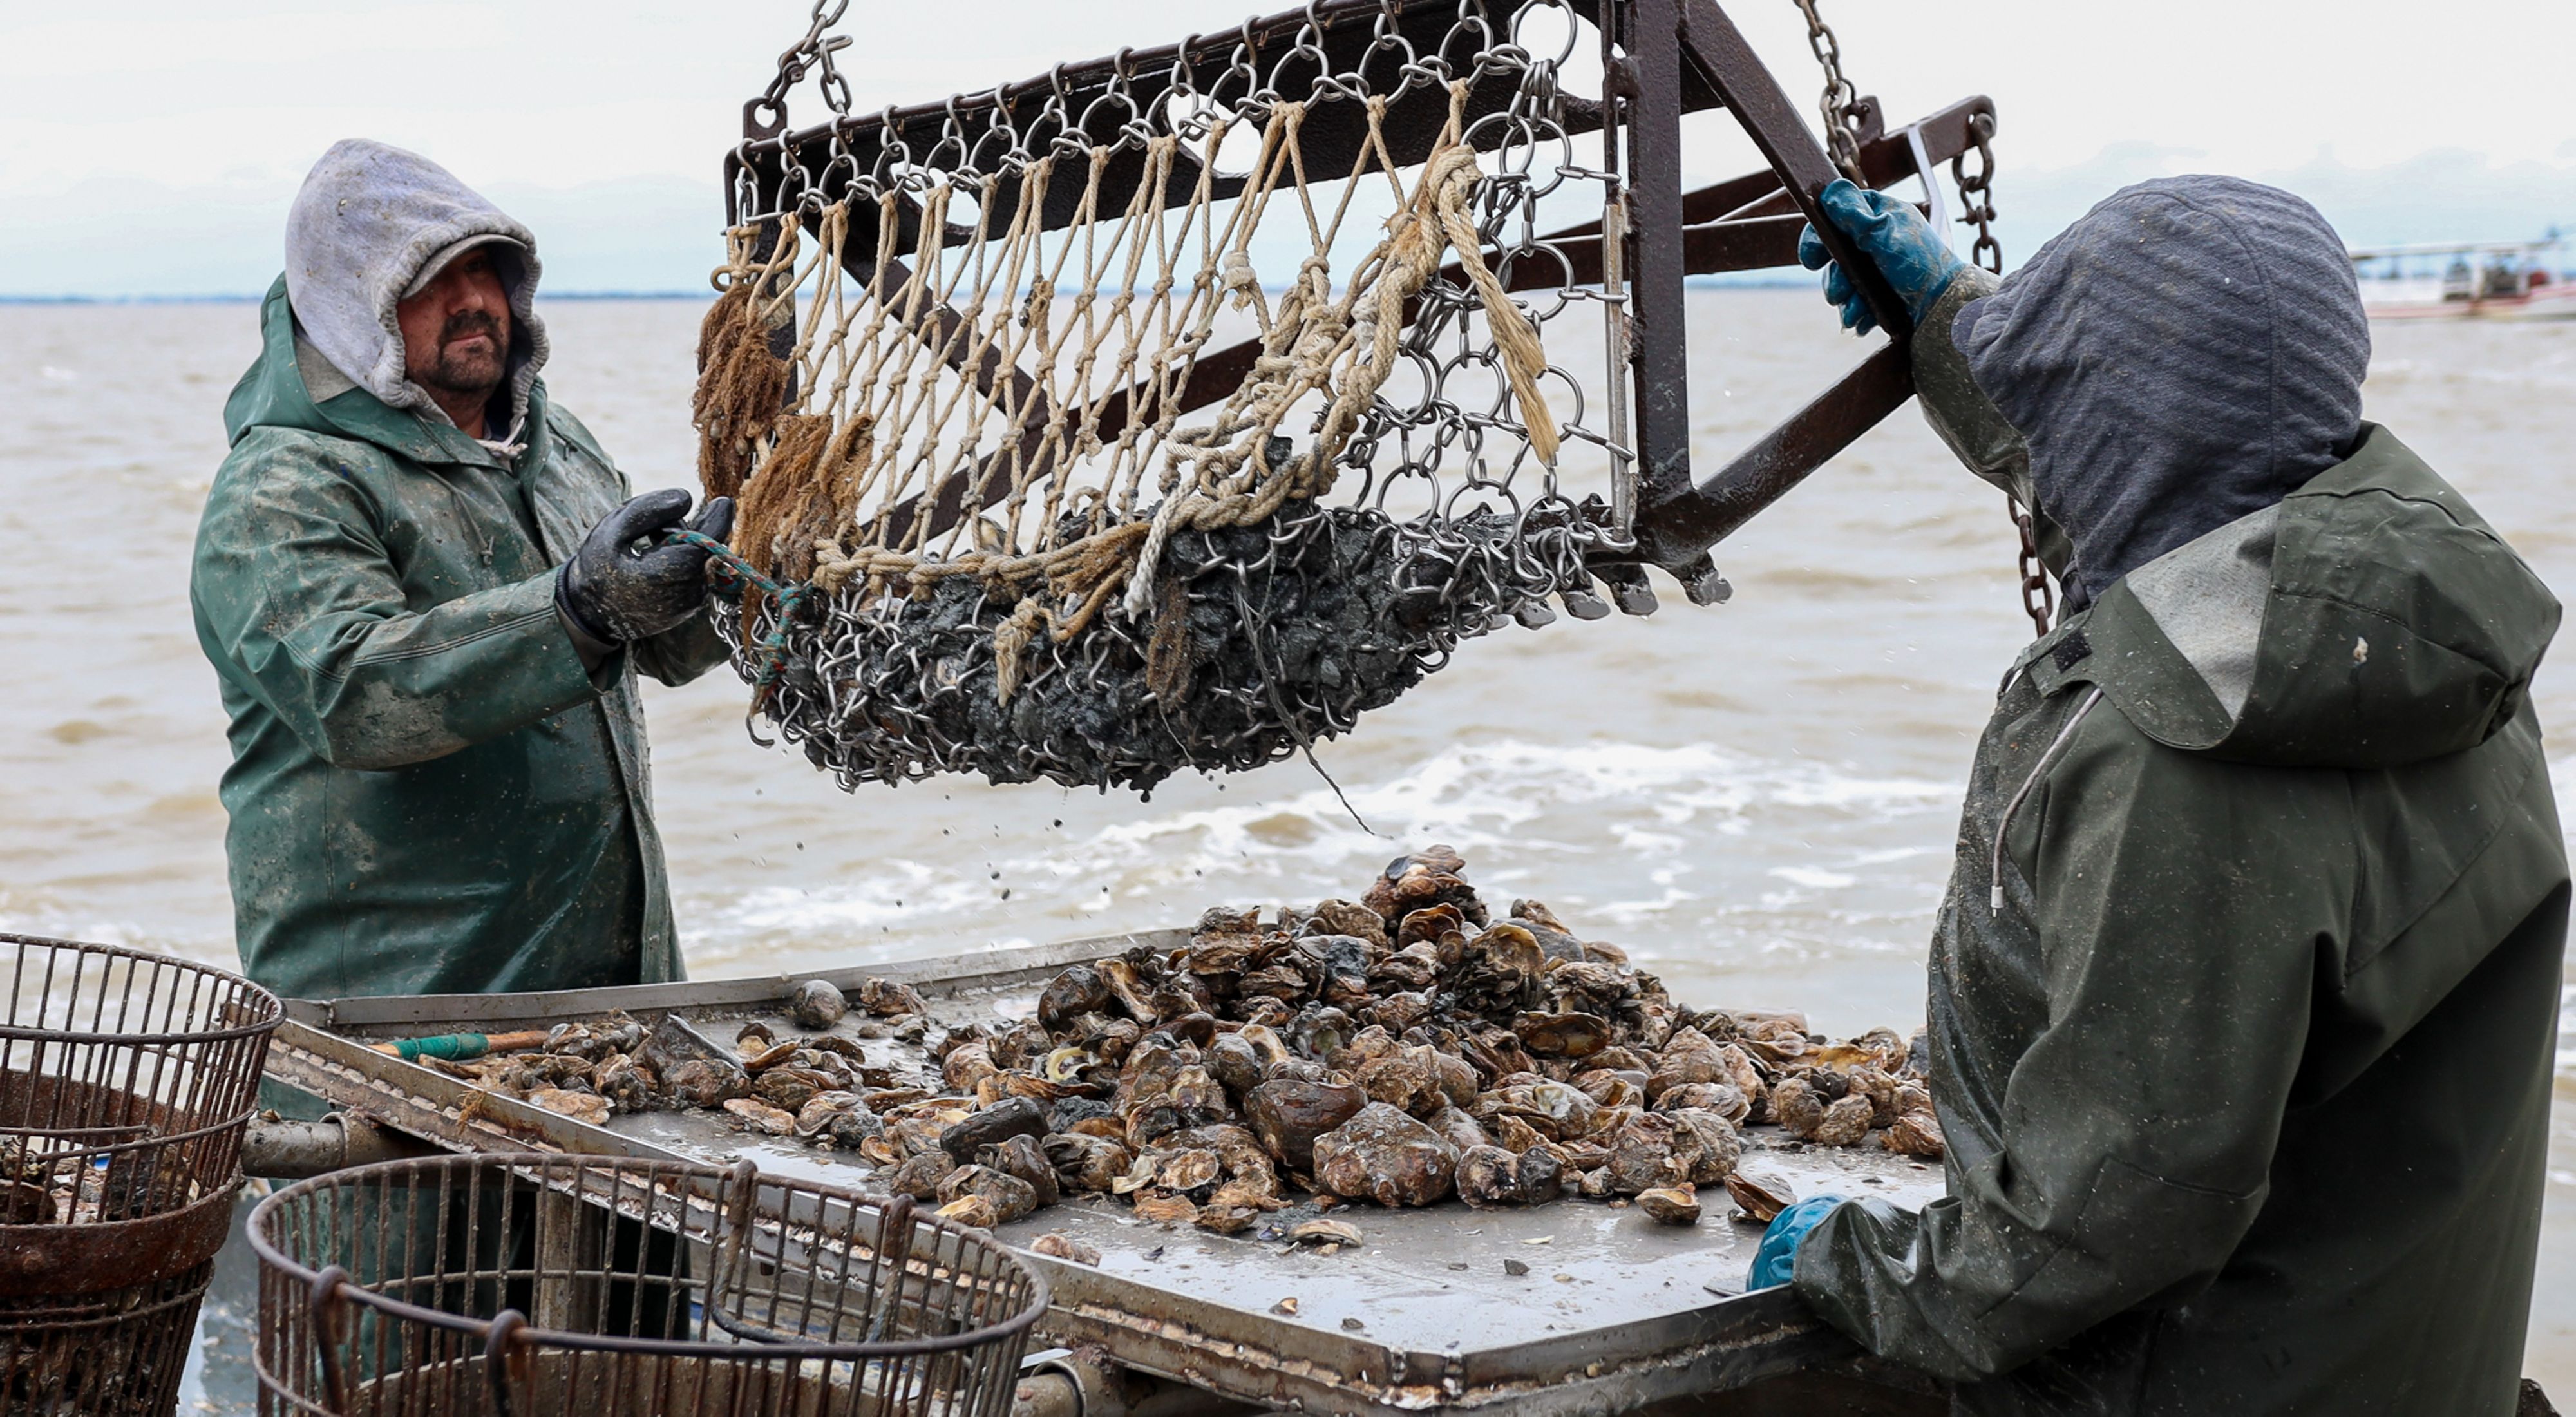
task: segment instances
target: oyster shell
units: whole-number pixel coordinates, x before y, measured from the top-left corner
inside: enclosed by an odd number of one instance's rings
[[[1653,1188],[1639,1193],[1636,1199],[1639,1208],[1655,1223],[1667,1225],[1696,1225],[1701,1217],[1701,1208],[1694,1187],[1687,1183],[1674,1186]]]
[[[1249,1229],[1262,1213],[1258,1207],[1212,1202],[1199,1207],[1192,1221],[1197,1227],[1219,1234],[1234,1235]]]
[[[1414,1028],[1434,1016],[1436,1008],[1432,995],[1422,991],[1390,992],[1364,1008],[1361,1016],[1368,1022],[1399,1034]]]
[[[616,1110],[628,1112],[649,1111],[663,1104],[657,1090],[657,1080],[649,1068],[634,1058],[620,1054],[613,1054],[594,1072],[595,1084],[600,1094],[608,1099]]]
[[[1388,1206],[1429,1205],[1450,1192],[1457,1157],[1448,1144],[1421,1122],[1384,1103],[1370,1103],[1342,1125],[1314,1140],[1314,1175],[1321,1186],[1337,1195],[1369,1198]]]
[[[1204,1052],[1205,1066],[1212,1077],[1231,1094],[1239,1097],[1261,1083],[1267,1068],[1258,1048],[1239,1032],[1216,1038]]]
[[[1788,1134],[1799,1139],[1812,1139],[1824,1119],[1826,1105],[1807,1078],[1801,1076],[1784,1079],[1771,1090],[1770,1114]]]
[[[1609,1140],[1610,1155],[1604,1168],[1611,1189],[1620,1194],[1630,1195],[1685,1179],[1674,1158],[1677,1125],[1669,1114],[1645,1113],[1629,1118]]]
[[[1869,1131],[1873,1110],[1869,1097],[1854,1091],[1828,1106],[1812,1134],[1812,1139],[1819,1144],[1831,1146],[1852,1146],[1862,1141]]]
[[[1734,1171],[1742,1153],[1742,1138],[1730,1120],[1717,1112],[1698,1109],[1680,1109],[1669,1114],[1675,1126],[1672,1153],[1674,1168],[1683,1181],[1703,1185],[1720,1183]]]
[[[1072,1028],[1081,1015],[1103,1012],[1112,1001],[1113,995],[1097,970],[1092,965],[1076,963],[1059,972],[1041,992],[1035,1017],[1052,1032],[1063,1032]]]
[[[799,1110],[818,1093],[835,1090],[837,1080],[830,1075],[816,1070],[792,1066],[778,1066],[758,1074],[753,1083],[753,1094],[772,1106],[791,1112]]]
[[[1562,1163],[1553,1151],[1542,1146],[1516,1156],[1497,1147],[1481,1146],[1460,1154],[1453,1183],[1461,1200],[1474,1207],[1541,1204],[1555,1199],[1561,1190]]]
[[[1043,1151],[1055,1171],[1061,1186],[1083,1191],[1104,1192],[1133,1164],[1133,1154],[1119,1141],[1079,1134],[1056,1134],[1044,1138]]]
[[[1530,1052],[1545,1057],[1586,1058],[1611,1045],[1616,1035],[1609,1020],[1597,1014],[1577,1011],[1550,1014],[1522,1013],[1514,1020],[1513,1029]]]
[[[1165,1190],[1180,1194],[1198,1193],[1196,1198],[1204,1196],[1224,1174],[1223,1164],[1215,1151],[1203,1148],[1187,1148],[1166,1154],[1155,1171],[1154,1184]]]
[[[787,1136],[793,1134],[796,1119],[795,1114],[751,1098],[732,1098],[723,1104],[724,1110],[741,1119],[748,1127],[779,1136]]]
[[[1473,1148],[1490,1146],[1492,1141],[1486,1130],[1469,1114],[1453,1105],[1444,1108],[1425,1119],[1428,1126],[1462,1156]]]
[[[529,1092],[527,1101],[546,1110],[593,1125],[606,1125],[612,1110],[608,1100],[593,1093],[554,1088],[538,1088]]]
[[[1566,1083],[1542,1080],[1505,1086],[1477,1097],[1470,1114],[1490,1125],[1503,1116],[1519,1119],[1548,1140],[1572,1140],[1592,1134],[1601,1108],[1587,1093]]]
[[[666,1087],[673,1096],[687,1106],[712,1109],[747,1094],[750,1087],[749,1076],[730,1059],[688,1058],[662,1074]]]
[[[1368,1105],[1367,1095],[1357,1086],[1276,1079],[1257,1086],[1248,1096],[1245,1111],[1253,1133],[1274,1158],[1303,1172],[1313,1167],[1316,1140],[1346,1123]]]
[[[968,1165],[955,1168],[939,1182],[937,1194],[941,1202],[950,1204],[967,1197],[980,1197],[991,1203],[995,1218],[981,1223],[987,1225],[1009,1223],[1032,1213],[1038,1206],[1037,1193],[1029,1183],[1009,1174],[982,1165]]]
[[[839,1023],[848,1011],[847,1000],[838,987],[818,978],[802,982],[789,996],[789,1008],[792,1016],[801,1027],[818,1031],[828,1029]]]
[[[883,1135],[883,1122],[856,1095],[845,1091],[816,1092],[796,1113],[795,1135],[809,1139],[821,1138],[833,1144],[856,1148],[866,1137]]]
[[[881,1181],[891,1193],[912,1195],[916,1200],[931,1201],[938,1199],[939,1184],[957,1165],[944,1153],[934,1149],[905,1159],[879,1174]]]
[[[1134,1205],[1134,1212],[1138,1218],[1153,1223],[1169,1225],[1194,1223],[1198,1214],[1198,1206],[1185,1197],[1150,1192],[1140,1194]]]
[[[1383,916],[1365,905],[1341,899],[1327,899],[1318,903],[1310,915],[1311,922],[1326,933],[1357,937],[1381,949],[1391,946]]]
[[[950,1050],[941,1061],[941,1076],[948,1090],[955,1093],[971,1094],[984,1079],[997,1075],[1001,1070],[991,1057],[989,1047],[981,1041],[970,1041]]]
[[[1850,1069],[1847,1075],[1851,1094],[1865,1097],[1872,1107],[1871,1126],[1882,1127],[1892,1124],[1899,1114],[1896,1102],[1897,1081],[1892,1075],[1871,1064],[1859,1064]]]
[[[1091,1266],[1100,1265],[1102,1254],[1096,1247],[1058,1232],[1049,1232],[1036,1237],[1028,1246],[1032,1253],[1054,1259]]]
[[[1036,1204],[1041,1207],[1055,1204],[1060,1198],[1060,1186],[1055,1170],[1035,1138],[1025,1134],[1016,1134],[999,1143],[976,1148],[975,1163],[1017,1178],[1028,1184],[1036,1195]]]
[[[1293,1244],[1328,1244],[1350,1247],[1360,1246],[1364,1240],[1363,1232],[1357,1227],[1342,1221],[1327,1219],[1317,1219],[1301,1223],[1290,1230],[1287,1237]]]
[[[1750,1115],[1750,1103],[1732,1083],[1715,1082],[1684,1084],[1667,1090],[1654,1102],[1654,1110],[1664,1111],[1703,1110],[1719,1114],[1731,1121],[1743,1121]]]
[[[856,1002],[871,1015],[889,1019],[904,1016],[926,1017],[929,1011],[923,1000],[910,986],[878,978],[870,978],[861,983]]]
[[[1748,1176],[1740,1170],[1726,1177],[1724,1184],[1729,1195],[1742,1211],[1742,1218],[1756,1224],[1766,1225],[1797,1198],[1785,1185]]]
[[[1037,1139],[1048,1134],[1048,1109],[1036,1099],[1015,1096],[986,1107],[939,1131],[935,1144],[960,1164],[972,1159],[980,1147],[999,1144],[1016,1135]]]
[[[1926,1160],[1940,1160],[1946,1155],[1946,1143],[1936,1118],[1929,1110],[1901,1114],[1885,1131],[1882,1144],[1891,1152]]]
[[[1717,1051],[1727,1081],[1737,1088],[1747,1101],[1748,1113],[1744,1120],[1754,1122],[1766,1120],[1768,1116],[1768,1088],[1762,1074],[1746,1051],[1739,1045],[1727,1044],[1719,1047]]]
[[[1000,1222],[998,1209],[989,1198],[979,1195],[967,1195],[940,1206],[934,1213],[940,1217],[970,1228],[987,1229]]]
[[[1401,1048],[1358,1065],[1355,1082],[1372,1101],[1387,1104],[1418,1117],[1426,1117],[1450,1104],[1440,1087],[1434,1064],[1435,1053],[1428,1047]]]

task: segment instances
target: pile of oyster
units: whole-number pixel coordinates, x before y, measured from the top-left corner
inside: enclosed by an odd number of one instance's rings
[[[648,1030],[628,1020],[560,1028],[543,1051],[480,1067],[485,1082],[574,1115],[665,1106],[724,1108],[748,1127],[859,1152],[885,1189],[909,1193],[972,1225],[1005,1224],[1077,1191],[1125,1197],[1141,1218],[1235,1234],[1302,1200],[1424,1207],[1454,1195],[1471,1206],[1536,1205],[1567,1195],[1632,1199],[1654,1219],[1687,1224],[1700,1216],[1696,1187],[1729,1182],[1748,1144],[1878,1145],[1907,1156],[1939,1158],[1943,1145],[1924,1079],[1922,1048],[1885,1029],[1827,1044],[1794,1015],[1688,1009],[1612,945],[1582,940],[1540,902],[1521,900],[1495,920],[1466,881],[1458,853],[1439,846],[1394,860],[1357,901],[1327,900],[1308,910],[1210,910],[1185,947],[1069,966],[1045,987],[1030,1018],[940,1031],[913,990],[876,979],[857,990],[858,1035],[924,1041],[937,1075],[915,1077],[869,1062],[861,1045],[836,1031],[781,1039],[754,1023],[726,1047],[673,1015]],[[833,1030],[846,1001],[819,981],[788,1001],[800,1025]],[[1733,1194],[1758,1216],[1761,1190],[1739,1180]]]

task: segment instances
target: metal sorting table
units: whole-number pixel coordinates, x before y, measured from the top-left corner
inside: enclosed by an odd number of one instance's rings
[[[1708,1188],[1699,1226],[1658,1227],[1636,1209],[1573,1198],[1527,1209],[1337,1207],[1333,1214],[1363,1231],[1364,1245],[1329,1255],[1261,1237],[1268,1223],[1236,1237],[1139,1222],[1122,1201],[1076,1196],[995,1232],[1017,1249],[1054,1230],[1099,1249],[1098,1267],[1026,1256],[1048,1274],[1056,1300],[1042,1330],[1058,1345],[1098,1347],[1109,1361],[1249,1404],[1354,1414],[1458,1410],[1601,1415],[1852,1362],[1857,1351],[1784,1290],[1745,1295],[1738,1290],[1760,1231],[1731,1219],[1723,1192]],[[868,1191],[871,1168],[854,1155],[742,1129],[724,1112],[622,1113],[591,1126],[369,1049],[365,1041],[434,1033],[537,1028],[621,1010],[646,1021],[676,1011],[722,1043],[755,1018],[786,1038],[807,1032],[785,1019],[782,999],[802,979],[822,978],[850,991],[870,977],[902,982],[918,990],[942,1025],[1022,1017],[1058,968],[1142,945],[1168,950],[1188,937],[1176,929],[800,975],[556,992],[291,1001],[267,1062],[270,1077],[339,1109],[458,1152],[546,1150],[734,1162]],[[1941,1194],[1941,1170],[1877,1149],[1812,1149],[1750,1127],[1744,1168],[1796,1192],[1870,1194],[1915,1207]],[[871,1063],[927,1068],[923,1045],[881,1038],[859,1040]],[[849,1037],[865,1016],[856,1010],[836,1030]]]

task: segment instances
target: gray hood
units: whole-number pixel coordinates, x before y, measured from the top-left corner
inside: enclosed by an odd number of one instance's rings
[[[2369,330],[2345,247],[2321,214],[2291,193],[2230,177],[2192,176],[2142,183],[2113,195],[2013,272],[1993,294],[1961,308],[1952,333],[1977,385],[2028,442],[2030,487],[2038,509],[2072,541],[2069,605],[2081,605],[2135,567],[2275,503],[2349,455],[2360,434],[2360,388],[2370,353]]]
[[[287,223],[285,281],[300,335],[337,373],[386,404],[447,422],[427,391],[409,379],[395,307],[431,263],[477,243],[498,239],[497,260],[512,312],[507,418],[501,426],[515,443],[523,425],[531,388],[547,358],[548,338],[532,304],[541,269],[532,234],[433,161],[371,140],[349,139],[333,145],[313,167],[293,203]]]

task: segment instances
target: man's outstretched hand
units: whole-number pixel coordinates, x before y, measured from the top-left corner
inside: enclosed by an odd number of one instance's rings
[[[710,553],[697,545],[664,543],[662,533],[677,525],[721,543],[730,533],[734,507],[730,498],[712,498],[695,517],[684,520],[692,500],[685,490],[667,489],[636,497],[602,519],[562,569],[558,583],[558,603],[581,629],[600,641],[618,645],[671,630],[702,606],[708,594],[706,566]]]
[[[1864,189],[1847,179],[1838,179],[1824,188],[1819,200],[1828,219],[1858,245],[1903,302],[1910,317],[1919,323],[1965,264],[1910,204],[1882,192]],[[1823,271],[1825,299],[1841,308],[1843,326],[1866,335],[1878,324],[1862,295],[1810,225],[1802,232],[1798,255],[1805,268]]]

